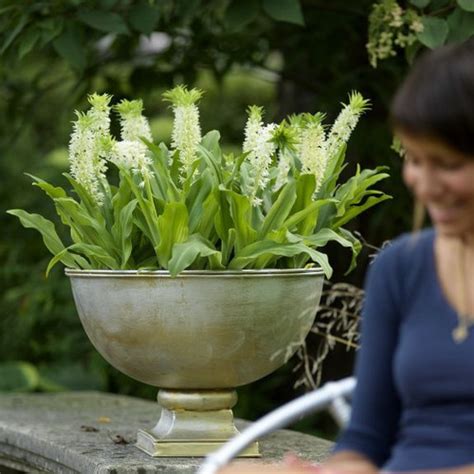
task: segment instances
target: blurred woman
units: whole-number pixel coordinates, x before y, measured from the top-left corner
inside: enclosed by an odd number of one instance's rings
[[[428,212],[433,227],[401,236],[379,254],[368,273],[362,323],[362,344],[357,356],[355,375],[357,380],[350,423],[339,439],[334,452],[324,465],[315,467],[292,461],[291,467],[275,467],[274,472],[366,473],[391,472],[441,472],[445,474],[474,474],[474,321],[474,37],[461,44],[450,45],[428,53],[417,62],[395,96],[391,111],[393,127],[402,144],[405,155],[403,174],[404,181],[413,194],[418,208]],[[250,469],[224,472],[258,472]]]

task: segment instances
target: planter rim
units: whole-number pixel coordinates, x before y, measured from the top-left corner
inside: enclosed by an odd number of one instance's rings
[[[174,278],[194,278],[237,277],[246,277],[250,278],[295,276],[299,275],[312,276],[319,276],[323,275],[323,270],[319,267],[315,268],[277,269],[228,270],[184,270]],[[65,273],[67,277],[84,278],[92,277],[115,278],[172,278],[168,270],[141,271],[135,270],[90,270],[66,268]]]

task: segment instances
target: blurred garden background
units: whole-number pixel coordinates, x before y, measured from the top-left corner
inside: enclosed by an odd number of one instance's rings
[[[380,187],[394,198],[362,215],[352,226],[368,244],[359,258],[358,268],[349,275],[344,275],[351,256],[337,247],[326,248],[335,269],[332,282],[346,282],[361,288],[370,254],[386,241],[411,228],[412,203],[400,179],[401,157],[391,148],[393,139],[387,117],[391,96],[417,54],[448,42],[460,41],[474,35],[474,0],[354,0],[96,0],[0,0],[0,313],[0,391],[103,390],[149,398],[156,397],[156,389],[131,380],[108,365],[89,343],[76,314],[68,281],[59,265],[46,280],[45,270],[50,257],[38,233],[23,228],[15,218],[4,213],[7,209],[20,208],[52,217],[55,211],[26,175],[26,171],[56,184],[66,184],[61,174],[68,169],[67,148],[75,109],[84,110],[89,92],[108,93],[119,99],[143,98],[155,142],[170,141],[172,114],[160,97],[162,92],[180,83],[206,91],[200,105],[203,133],[218,127],[228,150],[241,146],[248,104],[265,106],[266,121],[279,120],[291,113],[323,111],[331,123],[352,90],[358,90],[373,104],[356,129],[348,148],[349,173],[360,163],[362,167],[388,166],[391,176]],[[236,416],[254,419],[297,395],[304,387],[293,388],[301,375],[297,357],[271,376],[240,390]],[[349,375],[354,352],[338,344],[324,367],[323,380]],[[296,428],[331,438],[335,430],[328,419],[321,415],[301,422]],[[321,343],[321,336],[313,336],[306,346],[310,353]]]

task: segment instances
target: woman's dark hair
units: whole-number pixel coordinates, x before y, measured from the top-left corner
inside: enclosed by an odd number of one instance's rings
[[[418,60],[396,94],[391,106],[391,121],[395,129],[408,134],[431,137],[442,141],[453,148],[468,155],[474,155],[474,36],[462,43],[452,44],[427,53]]]

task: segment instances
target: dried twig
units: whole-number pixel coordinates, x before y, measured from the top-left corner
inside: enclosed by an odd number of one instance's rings
[[[299,362],[294,370],[302,372],[295,384],[295,388],[303,386],[308,389],[315,389],[320,385],[321,381],[323,363],[330,351],[338,344],[344,344],[348,350],[357,349],[359,338],[358,328],[364,293],[362,289],[346,283],[327,284],[322,294],[322,302],[316,315],[315,322],[310,332],[317,335],[322,336],[315,353],[309,353],[306,342],[297,352]]]

